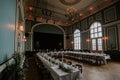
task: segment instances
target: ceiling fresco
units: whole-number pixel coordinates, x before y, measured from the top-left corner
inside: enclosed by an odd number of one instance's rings
[[[58,25],[67,26],[74,24],[74,23],[79,21],[92,14],[93,14],[98,11],[120,0],[24,0],[25,19],[31,20],[35,20],[42,23],[49,23]]]

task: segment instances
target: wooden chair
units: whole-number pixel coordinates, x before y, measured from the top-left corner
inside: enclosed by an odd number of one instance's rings
[[[82,69],[82,65],[78,64],[76,64],[76,65],[81,72],[82,73],[83,72]]]

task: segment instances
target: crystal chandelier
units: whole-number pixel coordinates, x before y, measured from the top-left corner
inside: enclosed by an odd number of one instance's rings
[[[67,7],[67,12],[69,15],[73,15],[75,12],[76,11],[75,8],[71,7],[69,7],[68,9]]]

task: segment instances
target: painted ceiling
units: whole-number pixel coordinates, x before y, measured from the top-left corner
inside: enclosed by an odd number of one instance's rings
[[[114,3],[119,0],[24,0],[24,5],[25,18],[29,20],[35,20],[39,22],[45,23],[58,24],[56,25],[68,26],[74,23],[79,21],[84,18],[102,9]]]

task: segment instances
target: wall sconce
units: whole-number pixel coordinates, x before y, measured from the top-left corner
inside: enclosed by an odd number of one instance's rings
[[[23,40],[24,41],[26,42],[26,37],[24,35]]]
[[[88,50],[90,50],[90,39],[88,39],[90,38],[86,39],[86,41],[88,45]]]
[[[90,39],[86,39],[86,42],[90,42]]]
[[[106,51],[107,49],[107,45],[106,47],[107,43],[108,37],[104,36],[106,37],[103,37],[105,48]]]
[[[75,41],[71,41],[71,44],[75,43],[73,42]]]
[[[109,38],[105,36],[104,38],[103,36],[103,40],[107,40]]]
[[[19,29],[22,33],[24,30],[23,26],[21,25],[20,24]]]
[[[33,7],[32,6],[28,6],[28,8],[31,12],[33,9]]]
[[[73,50],[74,48],[74,41],[71,41],[71,46]]]
[[[22,32],[24,32],[24,28],[23,23],[21,20],[18,24],[18,30]]]

